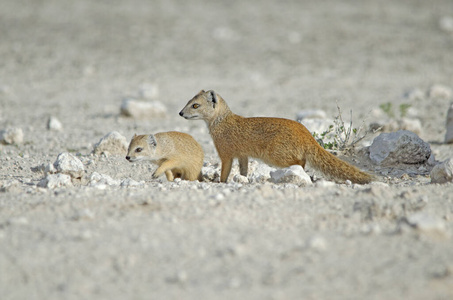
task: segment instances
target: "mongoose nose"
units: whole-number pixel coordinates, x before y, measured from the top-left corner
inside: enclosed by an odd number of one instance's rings
[[[126,156],[126,160],[130,160],[130,157],[128,156]]]
[[[181,110],[179,113],[180,116],[183,116],[183,112]]]

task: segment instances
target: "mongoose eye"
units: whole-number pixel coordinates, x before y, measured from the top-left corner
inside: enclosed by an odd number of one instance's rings
[[[140,153],[143,149],[139,147],[140,148],[136,148],[135,152],[139,153],[139,151]]]
[[[200,107],[200,105],[196,103],[192,105],[192,108],[196,109]]]

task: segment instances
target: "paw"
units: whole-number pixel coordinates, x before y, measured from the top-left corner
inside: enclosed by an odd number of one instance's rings
[[[160,176],[156,175],[156,173],[153,173],[152,175],[152,179],[156,179]]]

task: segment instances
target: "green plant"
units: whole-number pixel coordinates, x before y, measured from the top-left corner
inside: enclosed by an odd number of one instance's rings
[[[338,114],[334,120],[334,125],[330,125],[328,130],[321,133],[313,132],[312,135],[317,141],[324,149],[345,151],[349,151],[354,149],[355,145],[368,135],[368,131],[366,131],[362,134],[360,133],[364,131],[365,119],[359,128],[354,128],[352,121],[352,109],[351,112],[351,120],[349,126],[345,126],[342,116],[341,110],[337,103]]]
[[[361,134],[364,130],[365,120],[363,120],[359,128],[354,128],[352,120],[352,109],[350,112],[350,122],[348,127],[346,128],[345,124],[342,117],[342,113],[337,101],[338,116],[334,120],[335,128],[335,132],[334,139],[338,146],[338,150],[343,151],[349,151],[354,149],[355,145],[366,137],[369,132],[370,131],[366,131],[362,134]]]
[[[403,118],[407,116],[407,113],[409,109],[411,106],[411,104],[408,104],[404,103],[400,105],[399,108],[400,113],[400,117]]]
[[[379,106],[382,111],[386,114],[387,114],[388,117],[393,118],[394,118],[393,107],[392,108],[392,103],[388,102],[387,103],[383,103]]]
[[[334,130],[334,125],[330,125],[328,130],[325,131],[319,134],[317,132],[313,132],[312,134],[313,136],[321,146],[325,149],[333,150],[338,149],[338,145],[336,140],[335,139],[331,134]],[[326,141],[329,140],[331,141]]]
[[[393,119],[395,118],[395,114],[393,106],[391,102],[387,102],[379,105],[380,109],[390,118]],[[407,113],[408,111],[411,106],[411,104],[404,103],[399,105],[399,118],[403,118],[407,116]]]

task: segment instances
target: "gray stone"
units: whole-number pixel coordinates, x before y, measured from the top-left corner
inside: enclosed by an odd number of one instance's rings
[[[453,104],[452,102],[447,113],[446,128],[445,143],[453,143]]]
[[[415,133],[409,131],[402,130],[392,133],[383,133],[374,139],[372,144],[370,147],[370,157],[373,162],[384,165],[387,164],[396,164],[400,163],[407,164],[414,164],[423,163],[427,161],[431,155],[430,145],[418,137]]]
[[[437,165],[432,169],[430,173],[431,181],[433,183],[442,183],[453,182],[453,159],[450,158]]]

